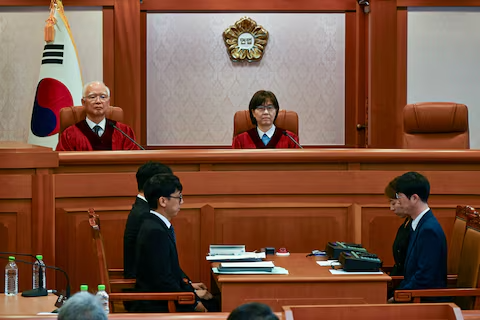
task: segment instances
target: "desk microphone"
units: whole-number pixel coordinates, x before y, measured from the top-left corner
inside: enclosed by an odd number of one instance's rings
[[[142,150],[144,150],[146,149],[139,144],[132,138],[127,134],[115,125],[113,122],[108,121],[107,120],[108,124],[121,133],[132,142]]]
[[[39,270],[39,287],[37,288],[22,292],[22,296],[26,297],[30,297],[47,296],[48,292],[45,287],[44,289],[43,267],[42,265],[35,255],[31,254],[20,253],[14,252],[0,252],[0,254],[4,254],[8,255],[19,256],[32,257],[38,262]],[[35,263],[33,263],[21,260],[15,260],[21,262],[28,264],[35,265]]]
[[[292,140],[299,148],[303,149],[303,147],[289,134],[288,133],[285,129],[283,132],[283,134],[286,136],[290,138],[290,140]]]
[[[58,304],[60,300],[64,301],[70,297],[71,290],[69,278],[67,273],[62,269],[58,267],[45,265],[43,266],[39,264],[40,267],[39,271],[41,276],[39,278],[39,288],[26,291],[22,292],[22,296],[26,297],[47,296],[48,292],[43,286],[43,267],[50,269],[61,271],[64,275],[66,279],[66,287],[65,296],[60,295],[57,301]],[[11,252],[0,252],[0,254],[5,254],[21,256],[29,256],[34,257],[38,261],[34,255],[26,254]],[[36,264],[34,263],[23,260],[16,260],[14,261],[32,265]],[[8,257],[0,256],[0,259],[4,259],[8,260]]]

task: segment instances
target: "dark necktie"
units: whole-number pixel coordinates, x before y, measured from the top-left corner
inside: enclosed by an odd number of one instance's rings
[[[170,226],[170,231],[173,238],[175,245],[176,243],[176,237],[173,225]]]
[[[95,125],[93,129],[93,130],[97,136],[100,136],[99,133],[101,129],[101,127],[99,125]]]

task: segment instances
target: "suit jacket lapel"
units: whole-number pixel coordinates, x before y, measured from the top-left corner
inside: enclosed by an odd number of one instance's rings
[[[169,238],[171,241],[176,251],[176,245],[174,240],[173,235],[171,231],[166,225],[160,218],[156,216],[151,213],[149,213],[152,217],[156,223],[158,223],[164,231],[168,234]]]

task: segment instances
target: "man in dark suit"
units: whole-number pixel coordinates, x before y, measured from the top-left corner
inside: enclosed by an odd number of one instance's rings
[[[422,175],[416,172],[407,172],[398,178],[396,185],[396,197],[398,201],[399,210],[410,216],[412,220],[411,225],[412,228],[404,267],[405,271],[404,279],[401,283],[398,289],[422,289],[445,288],[447,280],[447,247],[446,238],[442,228],[429,207],[427,203],[430,191],[430,185],[427,179]]]
[[[144,217],[150,215],[150,208],[144,194],[144,185],[148,179],[157,174],[173,174],[172,170],[167,166],[157,162],[150,161],[142,165],[137,171],[136,175],[138,194],[128,217],[124,233],[124,278],[135,278],[136,241]]]
[[[177,312],[207,311],[199,298],[212,299],[212,295],[205,290],[200,294],[195,289],[189,281],[185,281],[183,272],[179,264],[175,234],[170,220],[177,215],[183,202],[182,186],[177,176],[160,174],[154,176],[147,181],[144,187],[145,196],[151,209],[148,215],[144,217],[143,222],[138,234],[136,252],[136,290],[142,292],[197,292],[197,302],[192,305],[177,305]],[[169,310],[166,301],[136,301],[130,311],[137,312],[165,312]]]

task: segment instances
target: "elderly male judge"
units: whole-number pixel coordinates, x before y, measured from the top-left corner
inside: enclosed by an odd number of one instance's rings
[[[110,104],[110,92],[107,86],[101,81],[94,81],[85,85],[83,92],[82,104],[85,108],[86,114],[86,119],[65,129],[60,136],[56,151],[81,151],[104,150],[138,150],[139,148],[119,131],[112,126],[114,125],[135,140],[135,136],[133,131],[128,125],[118,122],[106,118],[105,113]]]

